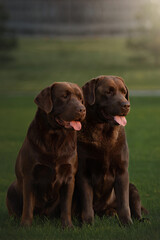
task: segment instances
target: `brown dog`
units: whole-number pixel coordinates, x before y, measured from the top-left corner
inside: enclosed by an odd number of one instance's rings
[[[28,130],[28,132],[17,158],[15,170],[17,179],[11,185],[8,190],[6,201],[9,213],[10,214],[18,217],[22,216],[21,221],[21,225],[31,225],[33,217],[33,214],[45,215],[50,216],[55,214],[56,209],[60,208],[62,225],[70,227],[72,226],[71,215],[71,209],[72,197],[74,188],[75,176],[77,169],[77,145],[76,130],[81,130],[81,122],[85,117],[85,108],[83,104],[83,95],[81,89],[76,84],[68,83],[55,83],[41,91],[39,95],[35,98],[35,102],[38,106],[37,113]]]
[[[128,90],[123,81],[120,77],[110,76],[100,76],[86,83],[83,87],[83,91],[87,110],[86,119],[83,124],[82,130],[78,135],[78,153],[79,167],[76,180],[77,186],[76,192],[80,195],[79,196],[81,207],[81,214],[83,222],[91,223],[94,218],[94,212],[99,215],[108,214],[112,214],[116,211],[122,224],[127,224],[132,223],[131,215],[137,219],[141,219],[141,204],[139,195],[136,187],[131,183],[129,187],[128,160],[129,156],[124,127],[127,122],[125,116],[130,112],[130,104],[128,96]]]

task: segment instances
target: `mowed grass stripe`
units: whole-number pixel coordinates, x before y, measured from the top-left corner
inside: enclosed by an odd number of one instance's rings
[[[44,38],[35,38],[19,39],[19,47],[11,53],[14,60],[7,63],[1,62],[0,67],[0,80],[1,86],[0,93],[27,92],[37,92],[45,87],[55,81],[68,81],[77,83],[81,86],[90,79],[99,75],[116,75],[124,78],[129,89],[154,90],[160,89],[160,84],[159,79],[160,73],[160,69],[158,65],[154,65],[153,57],[148,52],[134,51],[129,50],[126,46],[126,38],[122,37],[116,38],[111,37],[100,39],[96,38],[90,39],[70,39],[59,40]],[[143,62],[141,56],[143,56],[144,61]]]

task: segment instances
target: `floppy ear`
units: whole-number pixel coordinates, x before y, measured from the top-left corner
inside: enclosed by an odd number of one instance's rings
[[[40,109],[41,109],[47,113],[47,114],[51,112],[53,107],[53,103],[51,97],[51,87],[46,87],[48,88],[43,89],[37,96],[34,100],[34,101]]]
[[[84,96],[85,102],[89,104],[89,105],[93,105],[95,102],[95,91],[97,79],[93,79],[91,80],[85,84],[82,88]]]

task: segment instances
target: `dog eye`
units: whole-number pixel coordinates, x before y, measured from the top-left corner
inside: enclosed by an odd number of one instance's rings
[[[65,100],[68,96],[69,95],[63,95],[63,97]]]
[[[67,99],[68,98],[68,94],[67,93],[63,95],[62,96],[63,99]]]
[[[122,94],[126,95],[126,90],[125,89],[121,89]]]
[[[83,101],[82,97],[81,96],[79,99],[82,103]]]
[[[104,92],[106,93],[104,94],[109,95],[114,93],[114,89],[115,88],[111,87]]]
[[[81,103],[84,104],[84,102],[82,98],[80,98]]]
[[[81,95],[78,95],[78,99],[83,103],[83,99]]]
[[[70,95],[70,93],[71,92],[67,91],[63,93],[62,97],[63,99],[67,99]]]

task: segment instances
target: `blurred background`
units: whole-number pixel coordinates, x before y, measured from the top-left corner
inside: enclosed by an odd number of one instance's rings
[[[159,94],[160,84],[159,78],[160,74],[160,29],[159,25],[160,21],[160,4],[158,0],[136,0],[132,1],[124,0],[54,0],[13,0],[0,0],[0,73],[1,93],[36,92],[40,89],[50,84],[54,81],[68,81],[75,82],[81,85],[90,79],[101,74],[112,75],[117,75],[123,77],[133,94],[138,94],[138,89],[141,95],[144,89],[146,94],[152,93]]]

